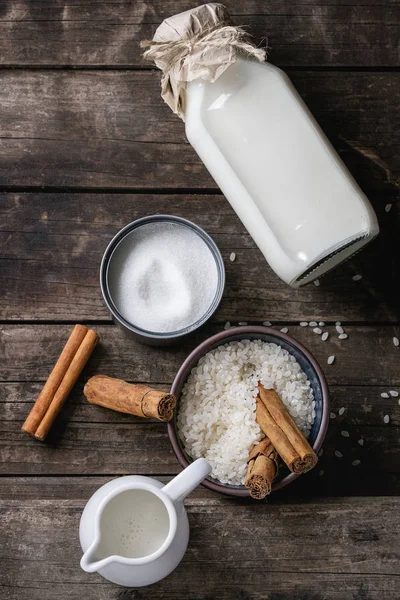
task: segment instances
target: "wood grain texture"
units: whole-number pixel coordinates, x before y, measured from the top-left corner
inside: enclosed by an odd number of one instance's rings
[[[142,67],[146,64],[141,57],[139,42],[152,36],[159,23],[166,17],[193,7],[193,2],[175,0],[141,1],[51,2],[42,1],[24,2],[14,0],[0,7],[0,64],[10,66],[95,66]],[[267,36],[271,61],[279,65],[354,66],[399,66],[398,38],[397,31],[400,20],[398,3],[393,0],[384,2],[346,0],[299,2],[272,0],[267,3],[262,0],[225,0],[234,24],[245,26],[254,37],[256,43],[263,43]]]
[[[289,327],[289,334],[306,346],[322,365],[330,384],[336,385],[385,386],[400,386],[400,374],[398,366],[400,348],[393,347],[393,335],[399,336],[399,325],[392,325],[372,327],[366,326],[345,326],[350,339],[339,341],[333,326],[326,327],[331,336],[328,341],[322,342],[320,336],[313,333],[311,328],[305,328],[293,325]],[[82,374],[82,381],[96,373],[100,373],[134,382],[148,382],[170,385],[179,367],[192,349],[209,336],[223,329],[221,324],[211,324],[201,329],[197,334],[175,346],[160,348],[142,345],[125,337],[114,325],[97,325],[92,327],[100,335],[100,342]],[[69,334],[71,325],[2,325],[0,331],[0,362],[2,369],[0,381],[45,381]],[[333,354],[337,357],[335,363],[327,366],[327,357]]]
[[[93,189],[110,188],[164,188],[218,189],[198,157],[186,141],[183,124],[161,100],[158,73],[142,71],[20,71],[0,70],[0,102],[3,110],[0,128],[0,186],[62,186]],[[393,137],[393,131],[399,130],[400,73],[292,72],[291,79],[365,191],[372,197],[392,196],[398,191],[400,162],[398,141]]]
[[[400,591],[399,552],[395,534],[400,500],[393,498],[380,498],[371,503],[369,499],[352,499],[342,498],[281,504],[229,501],[215,496],[212,502],[205,501],[196,491],[186,503],[192,533],[188,550],[179,568],[165,580],[149,588],[126,590],[108,584],[97,575],[88,575],[79,569],[80,550],[77,532],[81,511],[89,496],[87,488],[67,478],[65,482],[68,499],[50,498],[37,499],[25,494],[23,487],[17,492],[15,480],[5,482],[13,492],[13,500],[1,502],[0,523],[2,538],[2,568],[0,576],[4,599],[62,599],[82,597],[86,599],[141,599],[159,597],[174,599],[208,600],[212,598],[232,599],[239,598],[293,600],[301,598],[341,600],[395,598]],[[323,542],[329,535],[329,546]],[[304,548],[299,553],[299,542]]]
[[[138,473],[145,474],[176,474],[180,468],[171,450],[165,425],[120,414],[87,404],[78,388],[71,396],[51,431],[46,444],[38,443],[19,430],[40,385],[36,384],[0,384],[0,474],[5,475],[89,475]],[[400,469],[399,436],[400,408],[396,399],[382,399],[380,395],[382,388],[365,388],[342,386],[332,386],[331,391],[332,411],[337,416],[331,420],[322,455],[317,468],[275,496],[285,498],[292,495],[300,497],[312,495],[321,497],[343,495],[391,495],[400,493]],[[390,423],[385,425],[382,418],[386,414],[390,414]],[[344,458],[336,458],[335,450],[340,450]],[[353,460],[361,460],[360,466],[352,466]],[[337,414],[341,407],[347,408],[343,415]],[[350,438],[343,438],[342,431],[349,432]],[[363,439],[363,447],[358,443]]]
[[[0,470],[3,475],[39,475],[126,474],[130,473],[167,474],[178,472],[179,466],[171,449],[165,425],[120,414],[87,404],[82,394],[84,382],[91,374],[100,372],[138,382],[159,382],[157,388],[167,389],[183,359],[195,344],[193,339],[181,348],[159,349],[145,347],[123,338],[114,326],[95,327],[102,340],[51,432],[47,444],[39,443],[20,431],[20,427],[68,333],[70,326],[3,326],[0,348],[4,348],[0,361],[3,366],[2,375],[11,381],[0,384]],[[324,342],[308,328],[290,327],[290,333],[305,343],[323,364],[331,387],[331,410],[335,416],[331,421],[319,466],[294,484],[285,492],[302,496],[313,494],[318,496],[335,495],[398,494],[400,490],[400,466],[399,443],[400,408],[397,397],[381,398],[381,392],[400,391],[398,367],[398,350],[392,344],[393,327],[346,327],[350,339],[338,341],[332,326],[327,329],[331,332],[330,341]],[[326,357],[333,353],[337,356],[333,366],[326,366]],[[384,424],[383,416],[390,415],[390,424]],[[335,457],[335,450],[340,450],[344,458]],[[355,468],[352,464],[355,459],[362,463]],[[343,437],[342,431],[349,433],[349,438]],[[338,413],[341,408],[345,408],[344,415]],[[364,439],[363,447],[357,442]]]
[[[400,204],[394,199],[390,214],[383,210],[389,198],[377,197],[375,203],[381,227],[381,235],[370,247],[322,279],[320,287],[310,285],[294,291],[274,274],[224,197],[216,195],[105,194],[30,194],[0,193],[0,277],[3,283],[0,287],[0,319],[58,320],[111,320],[102,298],[99,285],[99,267],[104,250],[114,234],[131,220],[153,213],[170,213],[190,219],[210,233],[221,250],[226,268],[226,286],[223,300],[214,318],[218,321],[275,321],[313,319],[329,321],[400,321],[398,294],[400,273],[399,254],[392,252],[398,237]],[[352,276],[362,273],[362,281],[352,282]],[[228,259],[232,251],[237,255],[234,263]]]

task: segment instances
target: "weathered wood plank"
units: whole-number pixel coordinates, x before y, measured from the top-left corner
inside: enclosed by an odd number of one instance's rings
[[[193,189],[216,188],[215,184],[185,138],[183,122],[172,114],[159,95],[159,73],[140,71],[5,71],[0,72],[0,101],[2,108],[0,131],[0,186],[62,186],[90,188],[177,188],[188,187]],[[399,150],[392,133],[399,128],[400,73],[370,73],[292,72],[292,79],[327,133],[366,192],[373,197],[392,195],[398,190]]]
[[[400,373],[398,367],[400,349],[393,346],[393,335],[399,336],[399,326],[345,326],[350,339],[339,341],[333,327],[329,325],[330,338],[325,342],[309,328],[289,326],[289,334],[304,344],[320,362],[326,372],[329,384],[367,386],[374,385],[391,387],[400,385]],[[100,336],[100,342],[83,373],[82,380],[96,373],[101,373],[134,381],[144,381],[170,385],[180,365],[194,347],[210,335],[222,329],[221,325],[213,324],[205,327],[194,336],[176,346],[161,348],[145,346],[125,337],[120,330],[111,325],[93,326]],[[2,325],[0,329],[0,362],[2,369],[0,381],[45,381],[71,330],[71,325]],[[335,364],[328,366],[326,362],[331,353],[336,356]]]
[[[82,394],[83,383],[92,372],[102,372],[136,381],[151,382],[165,380],[157,386],[167,388],[189,347],[159,350],[143,347],[124,339],[114,327],[98,327],[103,340],[51,432],[46,444],[39,443],[19,430],[41,387],[39,381],[45,378],[69,327],[43,326],[3,327],[4,353],[0,358],[4,375],[12,379],[31,379],[31,382],[13,382],[0,384],[0,472],[7,475],[86,474],[125,474],[129,473],[162,474],[177,473],[179,466],[171,450],[165,425],[141,420],[87,404]],[[331,409],[335,416],[331,421],[319,467],[290,487],[290,493],[301,495],[400,494],[400,466],[399,443],[400,408],[397,397],[382,398],[381,393],[400,389],[398,374],[398,351],[392,346],[387,327],[375,332],[370,328],[347,328],[350,338],[344,342],[333,341],[324,343],[309,329],[291,327],[291,333],[302,340],[319,357],[333,353],[337,356],[335,364],[325,369],[331,385]],[[385,426],[383,418],[388,413],[391,422]],[[335,457],[335,450],[340,450],[344,458]],[[352,464],[355,459],[362,463],[355,468]],[[349,432],[350,438],[344,438],[341,431]],[[341,407],[346,409],[343,415],[338,415]],[[385,376],[387,382],[376,385]],[[157,364],[157,371],[148,368]],[[360,438],[364,440],[363,447],[359,443]],[[8,370],[11,363],[15,371]]]
[[[358,436],[359,432],[358,427],[374,427],[383,425],[383,415],[390,414],[390,424],[383,429],[400,426],[400,412],[399,397],[391,397],[389,391],[400,391],[399,387],[367,386],[348,386],[344,385],[330,385],[330,393],[331,411],[335,413],[330,426],[339,430],[345,429],[354,430],[353,438]],[[72,423],[124,424],[143,423],[143,419],[114,411],[88,403],[83,396],[83,388],[84,382],[80,381],[75,387],[63,409],[62,423]],[[39,382],[27,382],[0,383],[0,421],[18,421],[22,424],[32,404],[44,385]],[[145,385],[150,385],[156,389],[169,389],[168,384],[154,384],[145,380]],[[338,410],[343,407],[347,410],[344,415],[339,415]],[[381,398],[382,393],[389,394],[389,398]]]
[[[400,268],[398,254],[392,251],[398,240],[400,205],[395,202],[389,214],[383,210],[389,198],[379,197],[375,203],[382,231],[377,241],[361,253],[321,280],[320,288],[310,285],[298,290],[291,289],[273,273],[226,200],[221,196],[208,195],[90,194],[32,194],[4,193],[0,197],[0,319],[56,320],[111,319],[101,296],[98,280],[101,257],[109,241],[118,230],[132,220],[153,213],[167,213],[179,215],[196,222],[211,234],[222,251],[225,262],[227,277],[224,298],[215,316],[218,321],[245,321],[322,319],[326,321],[400,321],[398,295]],[[353,283],[352,276],[362,272],[363,280]],[[234,263],[228,259],[232,251],[237,255]]]
[[[166,17],[192,7],[193,2],[174,0],[149,2],[129,0],[122,2],[55,2],[37,1],[28,3],[15,0],[0,10],[0,65],[68,66],[144,66],[138,42],[152,36],[158,24]],[[336,0],[330,3],[322,1],[296,2],[273,0],[269,2],[230,0],[225,3],[231,12],[233,24],[244,25],[259,44],[266,36],[271,50],[270,57],[273,62],[286,65],[373,66],[399,65],[397,28],[400,20],[398,4],[392,0],[377,4],[372,0],[361,2]]]
[[[181,565],[165,580],[149,588],[129,592],[108,584],[97,575],[88,575],[79,569],[80,550],[77,534],[80,515],[87,498],[78,484],[76,499],[26,499],[23,493],[1,503],[0,520],[2,539],[1,555],[3,568],[0,575],[4,599],[74,598],[81,597],[90,600],[97,598],[163,598],[203,600],[216,597],[224,599],[242,598],[263,599],[267,597],[288,600],[303,598],[344,600],[358,598],[395,600],[400,592],[399,553],[397,539],[399,500],[394,498],[364,499],[337,498],[315,502],[280,504],[229,502],[217,497],[210,503],[194,494],[187,503],[191,532],[189,547]],[[66,479],[65,487],[76,483]],[[324,542],[328,534],[329,546]]]

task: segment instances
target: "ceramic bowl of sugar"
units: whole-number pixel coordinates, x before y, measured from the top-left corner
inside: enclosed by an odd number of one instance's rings
[[[329,403],[327,382],[320,366],[308,350],[292,337],[272,328],[260,326],[244,326],[229,329],[210,337],[193,350],[181,366],[174,380],[171,391],[177,397],[177,406],[173,419],[168,425],[170,441],[179,462],[184,467],[200,456],[206,458],[212,467],[211,476],[204,480],[203,485],[214,491],[234,496],[249,496],[249,491],[244,485],[249,454],[253,446],[264,436],[255,418],[257,387],[259,382],[265,387],[276,391],[292,417],[316,453],[320,450],[326,433],[329,420]],[[272,492],[285,487],[300,476],[281,464],[277,475],[272,484]]]
[[[100,270],[100,284],[104,300],[116,323],[126,332],[140,341],[151,344],[164,344],[178,340],[201,327],[215,312],[222,297],[225,283],[225,272],[222,257],[218,248],[210,236],[194,223],[179,217],[168,215],[153,215],[133,221],[116,234],[105,251]]]

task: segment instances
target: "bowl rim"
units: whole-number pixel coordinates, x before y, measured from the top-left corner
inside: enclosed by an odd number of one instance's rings
[[[329,422],[329,390],[325,375],[316,359],[302,344],[292,337],[271,327],[261,326],[239,326],[220,332],[208,338],[198,345],[186,358],[177,372],[171,387],[171,392],[174,396],[186,372],[193,360],[198,360],[208,348],[216,343],[222,344],[228,338],[240,334],[253,333],[267,334],[286,341],[296,347],[308,360],[315,372],[320,383],[322,395],[322,416],[319,430],[313,445],[315,452],[319,451],[325,438]],[[221,484],[206,479],[201,483],[204,487],[223,494],[239,497],[250,497],[249,492],[246,488],[228,488]],[[180,447],[177,431],[172,420],[168,424],[168,434],[174,452],[181,466],[185,469],[189,464]],[[272,491],[276,491],[285,487],[300,476],[300,474],[291,473],[272,485]]]
[[[136,219],[117,231],[108,244],[103,254],[100,266],[100,287],[104,301],[114,320],[126,330],[144,339],[156,341],[176,341],[196,331],[206,323],[213,315],[221,302],[225,287],[226,278],[225,267],[221,252],[213,238],[201,227],[192,221],[179,216],[160,213],[146,216]],[[119,246],[135,229],[155,223],[170,223],[184,227],[193,231],[206,245],[214,258],[218,280],[214,298],[207,310],[197,321],[182,329],[170,332],[159,332],[143,329],[125,319],[114,302],[109,283],[109,274],[113,257]]]

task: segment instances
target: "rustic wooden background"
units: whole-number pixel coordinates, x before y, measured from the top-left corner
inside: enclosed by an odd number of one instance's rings
[[[383,233],[369,248],[315,285],[294,291],[276,278],[187,142],[181,121],[163,104],[159,92],[159,73],[141,60],[138,40],[149,37],[163,18],[197,4],[181,0],[0,0],[0,320],[0,458],[0,597],[5,600],[134,600],[156,598],[175,600],[379,600],[400,598],[399,529],[400,456],[399,451],[400,408],[397,397],[381,398],[381,393],[400,390],[399,348],[393,347],[393,336],[400,337],[399,162],[400,99],[399,6],[398,0],[226,0],[235,23],[248,26],[258,41],[268,36],[271,62],[285,68],[376,209]],[[319,467],[264,503],[227,499],[200,488],[186,501],[192,532],[188,551],[180,567],[165,580],[147,589],[124,589],[81,571],[77,527],[84,504],[99,486],[116,475],[140,473],[159,476],[164,482],[179,471],[163,424],[138,420],[86,404],[82,395],[83,382],[98,372],[168,388],[183,358],[200,341],[229,322],[269,320],[306,344],[326,369],[334,412]],[[98,281],[99,262],[106,245],[119,228],[138,217],[158,212],[175,214],[192,219],[212,235],[223,252],[227,270],[226,294],[213,322],[190,341],[175,349],[151,349],[129,341],[114,327],[102,301]],[[19,429],[75,321],[91,325],[102,340],[45,445],[32,440]],[[327,342],[298,325],[300,320],[325,320],[331,333]],[[350,337],[339,342],[332,326],[340,319]],[[330,353],[337,356],[332,367],[325,363]],[[228,260],[232,250],[238,256],[233,264]]]

